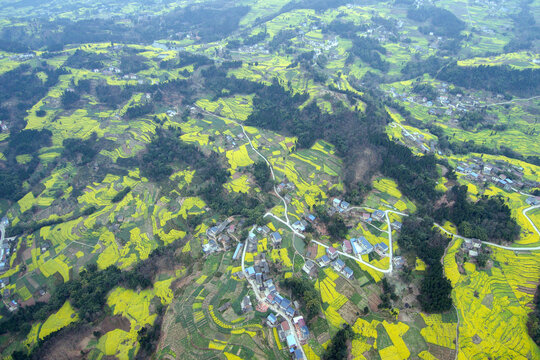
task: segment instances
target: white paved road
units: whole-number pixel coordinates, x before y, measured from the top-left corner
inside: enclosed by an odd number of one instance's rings
[[[353,259],[357,261],[370,268],[383,273],[391,273],[393,270],[393,242],[391,225],[388,213],[394,213],[403,216],[409,216],[406,214],[401,212],[390,210],[386,210],[384,211],[387,224],[388,230],[384,231],[388,234],[389,238],[389,251],[388,255],[389,259],[389,267],[386,269],[382,269],[375,266],[365,261],[361,258],[353,256],[342,251],[336,251],[341,255]],[[345,211],[360,209],[375,211],[376,210],[371,208],[365,207],[351,207]],[[315,240],[312,241],[326,248],[330,247],[329,246]]]

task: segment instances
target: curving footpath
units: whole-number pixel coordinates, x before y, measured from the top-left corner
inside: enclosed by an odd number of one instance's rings
[[[540,250],[540,246],[532,247],[521,247],[505,246],[485,241],[482,241],[483,244],[490,246],[513,251],[536,251]],[[532,226],[536,232],[540,237],[540,231],[530,218],[528,217],[527,212],[536,208],[540,208],[540,205],[536,205],[527,208],[522,211],[522,213],[527,219]],[[440,225],[436,223],[433,224],[444,232],[459,239],[468,240],[472,240],[471,238],[467,238],[453,233],[445,229]]]

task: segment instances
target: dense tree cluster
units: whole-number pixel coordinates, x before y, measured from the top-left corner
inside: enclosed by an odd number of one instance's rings
[[[330,236],[333,240],[340,241],[343,239],[345,239],[348,233],[348,229],[343,219],[340,215],[336,214],[329,218],[328,222],[326,224],[327,229]]]
[[[413,7],[408,10],[407,15],[408,18],[415,21],[424,23],[429,22],[427,25],[419,27],[419,31],[425,34],[433,33],[434,35],[452,37],[458,37],[461,31],[465,29],[465,23],[459,19],[451,12],[447,10],[433,6],[422,6],[420,7]]]
[[[112,199],[111,201],[114,203],[120,202],[132,189],[129,185],[122,190],[117,193]]]
[[[441,80],[450,82],[465,88],[477,89],[481,89],[499,93],[503,93],[507,92],[521,96],[537,96],[540,92],[540,70],[531,68],[519,70],[513,69],[508,66],[487,66],[483,65],[475,67],[471,67],[459,66],[454,62],[449,65],[444,67],[439,73],[437,78]]]
[[[292,292],[292,298],[300,302],[302,311],[305,315],[308,322],[313,319],[320,313],[321,304],[319,295],[312,282],[304,278],[296,277],[292,277],[284,280],[281,285]]]
[[[214,66],[207,67],[209,68],[201,70],[201,74],[204,78],[205,88],[206,88],[216,94],[216,98],[220,96],[221,94],[226,93],[231,96],[237,94],[249,94],[258,92],[265,88],[265,86],[259,83],[243,79],[239,79],[234,76],[228,76],[226,68]]]
[[[147,103],[131,106],[126,110],[125,117],[129,119],[133,119],[139,117],[152,113],[154,110],[154,103],[152,102],[147,102]]]
[[[63,65],[73,68],[93,70],[94,69],[99,69],[103,67],[103,61],[107,59],[106,55],[99,53],[87,52],[78,48],[66,61]]]
[[[40,130],[35,130],[26,130],[10,135],[8,142],[8,146],[5,152],[6,157],[10,158],[18,155],[27,154],[33,154],[43,147],[50,146],[52,135],[51,131],[46,129]]]
[[[64,68],[54,69],[42,66],[34,67],[27,64],[22,64],[16,68],[0,75],[0,118],[11,123],[10,129],[12,133],[24,128],[27,124],[23,119],[27,116],[27,111],[42,98],[46,95],[48,89],[57,83],[60,75],[68,73]],[[43,72],[48,77],[43,82],[38,75],[39,72]]]
[[[380,44],[378,40],[372,38],[360,36],[353,37],[353,45],[350,51],[349,56],[346,61],[346,63],[351,63],[354,61],[354,57],[356,56],[369,65],[374,68],[382,71],[383,72],[387,72],[389,68],[390,64],[382,59],[381,56],[386,54],[386,49],[382,46]]]
[[[137,334],[140,346],[139,351],[136,356],[136,359],[144,360],[152,357],[156,349],[157,344],[160,338],[162,321],[163,317],[162,317],[164,310],[162,305],[158,309],[158,316],[156,320],[153,325],[144,327],[139,330]]]
[[[268,165],[265,161],[257,161],[253,166],[253,174],[257,183],[262,190],[266,192],[271,191],[273,183],[271,175],[271,171]]]
[[[450,310],[452,305],[452,300],[450,296],[452,289],[450,281],[445,277],[442,266],[439,262],[429,265],[426,273],[422,279],[419,296],[418,297],[419,302],[423,311],[430,313],[438,313]]]
[[[426,98],[431,101],[435,100],[437,98],[438,94],[434,87],[428,84],[422,83],[418,83],[413,86],[412,91],[417,94],[421,96]]]
[[[531,68],[518,70],[505,65],[501,66],[487,66],[483,65],[471,67],[465,66],[459,66],[456,61],[447,60],[434,56],[432,56],[424,60],[411,60],[401,71],[405,78],[411,78],[419,76],[426,73],[438,79],[452,83],[463,88],[478,89],[486,90],[498,93],[508,93],[524,97],[535,96],[540,93],[540,70]]]
[[[354,335],[354,332],[350,326],[347,324],[336,333],[332,339],[330,344],[325,351],[322,357],[323,360],[340,360],[348,358],[348,349],[347,342],[353,339]]]
[[[268,32],[267,34],[266,29],[265,27],[265,31],[262,31],[254,35],[248,36],[242,39],[229,40],[227,44],[226,48],[232,50],[236,50],[240,48],[242,46],[250,46],[254,45],[263,41],[268,37]]]
[[[39,163],[39,159],[36,152],[43,147],[50,146],[52,133],[48,130],[24,130],[20,132],[11,134],[8,141],[8,144],[4,152],[6,159],[6,167],[0,169],[0,195],[0,199],[16,200],[24,195],[24,190],[23,185],[34,173]],[[24,164],[17,163],[16,156],[26,154],[32,157],[30,161]]]
[[[259,43],[263,41],[269,36],[265,27],[265,31],[262,31],[254,35],[251,35],[246,37],[242,40],[242,44],[246,46],[251,46]]]
[[[449,61],[437,56],[431,56],[426,59],[417,59],[413,58],[402,68],[401,72],[404,76],[404,80],[405,79],[415,78],[424,74],[427,73],[434,76],[441,70],[450,63]]]
[[[151,43],[156,40],[172,38],[180,40],[185,33],[194,32],[203,40],[209,42],[220,39],[237,29],[240,20],[249,10],[249,6],[238,6],[231,4],[217,7],[211,6],[190,5],[178,8],[163,14],[141,17],[137,15],[127,15],[120,19],[116,18],[94,18],[90,20],[72,20],[65,18],[41,18],[34,19],[32,27],[25,27],[17,25],[3,27],[0,33],[0,50],[12,52],[25,52],[46,47],[50,51],[58,51],[68,44],[77,44],[106,42],[125,43]]]
[[[345,0],[296,0],[290,2],[283,6],[283,7],[280,11],[280,13],[288,12],[297,9],[312,9],[320,12],[331,8],[335,8],[349,3]]]
[[[388,282],[387,277],[383,278],[381,282],[382,288],[383,291],[381,297],[380,295],[381,301],[381,302],[378,306],[379,309],[390,309],[392,305],[390,301],[395,301],[397,300],[397,296],[395,293],[395,288]]]
[[[458,118],[458,121],[461,127],[466,130],[474,129],[483,124],[485,120],[484,117],[485,113],[485,109],[484,111],[470,111],[465,113]]]
[[[345,21],[337,19],[331,22],[326,26],[322,30],[323,33],[327,33],[332,32],[338,35],[343,38],[351,39],[355,37],[358,32],[365,32],[368,28],[367,24],[362,24],[358,25],[351,21]]]
[[[409,148],[384,139],[386,145],[382,155],[382,161],[381,172],[385,175],[395,179],[399,188],[404,195],[421,203],[425,203],[435,200],[438,196],[435,187],[438,176],[436,168],[436,161],[433,155],[428,155],[420,157],[414,155]]]
[[[536,22],[534,15],[531,11],[530,6],[531,1],[520,1],[521,10],[520,12],[512,16],[514,23],[514,37],[503,48],[504,52],[516,52],[520,50],[530,49],[536,40],[537,41],[540,37],[540,27]]]
[[[96,86],[95,92],[97,97],[100,102],[106,105],[114,108],[123,102],[131,98],[133,91],[131,87],[125,87],[103,84],[99,84],[101,85]]]
[[[126,55],[121,57],[120,66],[119,65],[120,70],[124,73],[137,73],[144,70],[148,69],[149,65],[146,63],[147,59],[143,56],[138,55],[134,54]]]
[[[203,55],[190,53],[191,52],[181,51],[179,55],[178,67],[184,67],[189,65],[193,65],[195,69],[196,69],[202,66],[214,64],[214,61]]]
[[[78,138],[68,138],[63,140],[63,146],[64,148],[62,154],[63,158],[69,161],[74,161],[78,163],[85,164],[93,160],[100,150],[102,143],[107,140],[98,140],[96,133],[92,133],[90,137],[85,140]]]
[[[64,91],[61,97],[61,101],[62,105],[65,109],[70,109],[74,108],[81,97],[80,97],[79,93],[76,92],[71,90],[67,90],[65,91]]]
[[[401,248],[406,251],[412,251],[421,259],[426,263],[427,267],[426,273],[422,279],[418,299],[423,310],[430,313],[447,311],[451,308],[452,302],[450,296],[452,288],[450,282],[444,275],[441,260],[444,250],[448,243],[448,239],[433,228],[433,221],[428,217],[422,218],[414,216],[404,218],[401,234],[398,241]]]
[[[162,181],[168,178],[173,172],[172,163],[183,163],[189,166],[196,166],[197,163],[204,160],[205,156],[196,146],[189,144],[183,142],[172,134],[161,130],[154,139],[147,145],[145,154],[141,157],[141,171],[142,175],[154,181]]]
[[[512,219],[511,210],[501,197],[494,197],[482,196],[475,202],[470,202],[467,198],[467,186],[454,186],[448,195],[448,200],[452,205],[438,209],[435,214],[436,219],[440,221],[444,219],[449,220],[458,226],[459,233],[463,236],[471,238],[477,238],[483,241],[487,241],[499,243],[502,241],[512,242],[519,236],[520,228],[515,219]]]
[[[283,29],[285,30],[281,30],[276,34],[274,35],[271,41],[270,41],[268,45],[269,49],[273,51],[277,50],[280,46],[287,47],[292,46],[292,44],[291,39],[292,39],[298,35],[296,31],[291,29]]]

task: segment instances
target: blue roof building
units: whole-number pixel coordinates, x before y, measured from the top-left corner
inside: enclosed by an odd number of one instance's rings
[[[373,251],[374,248],[372,244],[364,237],[361,237],[359,238],[360,244],[363,249],[362,253],[365,254],[367,254]]]
[[[330,262],[330,258],[326,255],[324,255],[317,259],[317,260],[320,266],[322,267],[327,266]]]
[[[385,253],[389,250],[388,244],[387,246],[386,244],[381,242],[381,243],[376,244],[376,247],[381,251]]]
[[[361,249],[360,250],[360,245],[357,240],[356,238],[351,238],[350,241],[354,255],[358,255],[359,254]]]
[[[286,338],[287,345],[289,348],[289,350],[291,353],[294,352],[296,346],[298,346],[296,342],[295,338],[293,334],[289,334]]]
[[[349,279],[353,277],[354,273],[352,269],[346,266],[343,270],[343,273],[345,277]]]
[[[377,220],[381,220],[384,216],[384,212],[380,210],[376,210],[373,214],[373,218]]]
[[[295,311],[290,305],[285,311],[288,316],[293,317],[295,313]]]
[[[291,301],[285,298],[281,301],[280,306],[284,309],[285,309],[290,306],[291,302]]]
[[[305,325],[303,326],[302,326],[300,330],[301,330],[301,334],[303,339],[305,339],[309,337],[309,331],[307,326]]]
[[[333,262],[333,266],[335,270],[340,271],[345,267],[345,265],[344,261],[339,258],[338,258]]]
[[[277,323],[277,317],[272,313],[270,313],[267,318],[268,323],[273,326],[274,325]]]
[[[243,247],[243,244],[241,243],[240,242],[237,246],[235,251],[233,255],[233,260],[237,260],[240,254]]]

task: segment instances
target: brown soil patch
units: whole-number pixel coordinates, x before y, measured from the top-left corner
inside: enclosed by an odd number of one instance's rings
[[[20,303],[21,307],[31,306],[35,304],[36,302],[34,298],[33,297],[28,300]]]
[[[429,343],[428,344],[428,349],[430,353],[440,360],[453,360],[455,357],[455,350]]]
[[[398,320],[402,322],[410,322],[414,320],[414,318],[413,314],[409,314],[409,313],[402,311],[401,310],[398,316]]]
[[[36,299],[38,300],[35,301],[40,302],[47,302],[49,301],[51,296],[49,292],[46,292],[44,295]]]
[[[354,324],[359,316],[356,314],[360,314],[360,311],[357,306],[350,301],[348,301],[337,311],[348,324]]]
[[[103,334],[112,330],[117,329],[121,329],[127,332],[129,332],[130,328],[130,323],[128,319],[124,317],[120,316],[111,316],[113,317],[108,317],[103,320],[99,325],[99,329]]]
[[[328,332],[326,332],[318,336],[317,338],[317,342],[320,344],[322,344],[330,340],[330,336]]]
[[[22,253],[23,261],[25,261],[31,258],[32,257],[31,252],[31,248],[28,248]]]
[[[22,260],[23,254],[26,248],[26,241],[22,241],[20,247],[19,251],[16,252],[15,256],[16,256],[15,260],[13,260],[12,268],[22,263]],[[20,240],[16,240],[17,242]]]
[[[361,151],[361,153],[355,156],[354,167],[352,174],[355,181],[366,181],[372,176],[375,165],[378,161],[377,154],[371,149],[367,147]]]
[[[368,305],[371,311],[377,312],[378,310],[378,305],[382,302],[380,298],[377,294],[372,294],[369,296]]]

